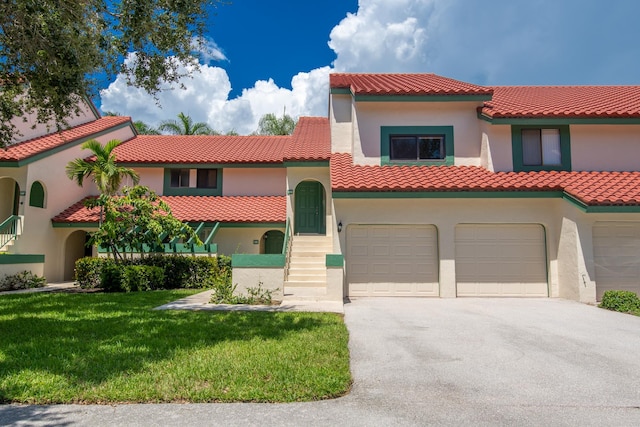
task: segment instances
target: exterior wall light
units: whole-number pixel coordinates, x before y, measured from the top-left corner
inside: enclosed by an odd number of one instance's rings
[[[292,195],[293,193],[293,189],[288,189],[287,191],[287,195]]]
[[[337,231],[340,233],[342,230],[343,226],[341,220],[337,225]]]

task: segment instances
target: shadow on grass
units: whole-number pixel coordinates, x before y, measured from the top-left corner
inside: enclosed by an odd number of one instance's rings
[[[0,386],[3,378],[18,378],[0,387],[0,402],[23,401],[25,387],[32,387],[31,383],[20,381],[23,371],[42,373],[45,382],[64,381],[71,387],[93,388],[110,379],[143,371],[150,364],[172,359],[175,354],[184,350],[210,349],[225,342],[274,341],[289,339],[293,335],[306,333],[329,323],[326,317],[309,313],[300,314],[264,312],[194,312],[156,311],[151,308],[184,296],[174,291],[133,294],[25,294],[0,297]],[[34,402],[44,403],[66,401],[72,396],[47,397],[47,385],[37,385],[30,392]]]

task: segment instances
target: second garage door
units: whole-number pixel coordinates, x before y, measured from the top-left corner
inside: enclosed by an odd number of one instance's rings
[[[605,290],[625,290],[634,292],[640,295],[640,222],[597,222],[593,228],[593,245],[595,269],[597,300],[601,300]]]
[[[438,296],[438,268],[437,231],[433,225],[350,225],[347,229],[347,275],[349,296]]]
[[[537,224],[466,224],[455,227],[457,296],[500,296],[543,297],[548,295],[545,241],[544,227]]]

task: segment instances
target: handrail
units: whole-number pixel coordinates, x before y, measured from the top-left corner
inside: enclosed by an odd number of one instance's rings
[[[20,233],[20,227],[21,217],[17,215],[13,215],[4,220],[0,225],[0,250],[6,246],[12,241],[17,239],[17,237]]]
[[[284,276],[284,282],[286,282],[288,278],[291,253],[292,242],[291,233],[290,222],[290,218],[287,218],[286,222],[285,231],[285,237],[283,246],[283,250],[282,254],[285,255]]]

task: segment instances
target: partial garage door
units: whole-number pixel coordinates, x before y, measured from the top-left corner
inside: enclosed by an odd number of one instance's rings
[[[548,296],[545,239],[544,227],[537,224],[466,224],[455,227],[457,296],[543,297]]]
[[[349,225],[347,229],[347,254],[346,259],[349,296],[438,296],[438,270],[437,231],[433,225]]]
[[[640,222],[597,222],[593,228],[593,243],[597,299],[601,300],[603,293],[607,290],[625,290],[632,291],[640,295]]]

